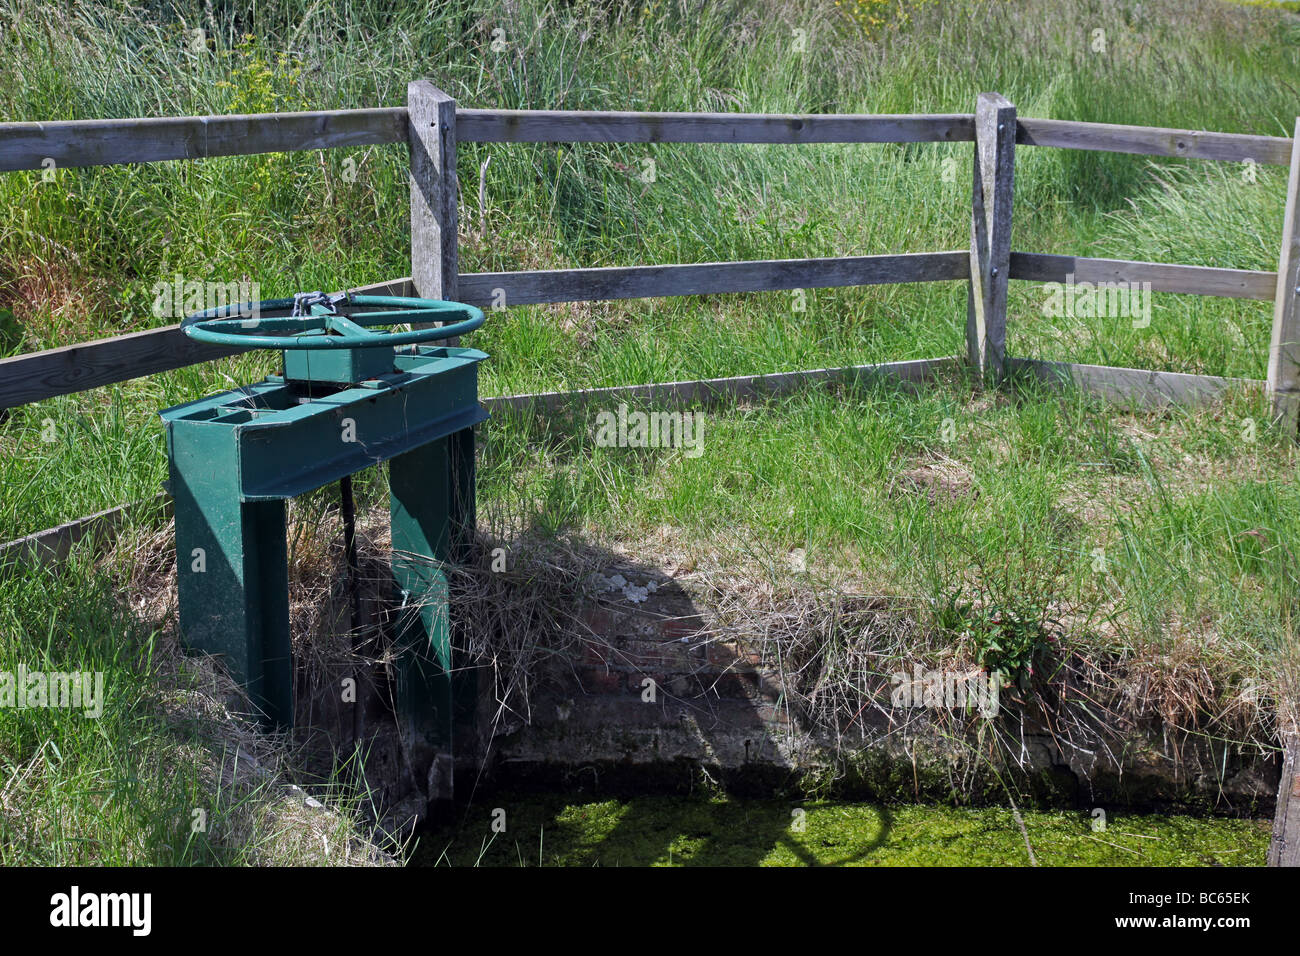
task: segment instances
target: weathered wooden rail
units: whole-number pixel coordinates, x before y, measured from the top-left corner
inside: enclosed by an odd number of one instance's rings
[[[65,168],[269,153],[406,142],[409,136],[409,107],[243,115],[0,123],[0,171],[39,170],[48,158]],[[974,114],[933,114],[927,115],[682,113],[455,109],[457,142],[615,142],[807,144],[973,141]],[[1174,157],[1289,165],[1289,138],[1020,117],[1016,133],[1017,144]]]
[[[969,307],[967,356],[997,375],[1005,368],[1005,290],[1007,281],[1150,282],[1153,291],[1271,300],[1277,304],[1268,383],[1279,414],[1295,421],[1297,400],[1295,289],[1294,208],[1278,273],[1015,252],[1008,249],[1015,144],[1293,166],[1294,141],[1288,138],[1015,117],[1014,106],[986,95],[974,114],[906,115],[795,115],[462,109],[425,80],[411,84],[406,107],[276,114],[0,124],[0,171],[150,162],[406,142],[412,154],[412,275],[383,285],[495,307],[577,301],[965,279],[981,291]],[[455,145],[459,142],[605,142],[817,144],[963,141],[979,143],[977,177],[993,186],[975,199],[971,250],[816,259],[461,274],[457,269]],[[224,357],[232,352],[192,342],[171,326],[0,359],[0,409]],[[1118,370],[1103,392],[1144,397],[1131,370]],[[1105,373],[1092,366],[1079,384],[1091,388],[1105,383]]]
[[[1017,117],[1015,106],[996,93],[981,94],[971,115],[796,115],[459,109],[451,97],[424,80],[410,84],[406,107],[276,114],[0,124],[0,172],[152,162],[397,143],[410,147],[411,276],[370,287],[497,308],[560,302],[781,290],[890,283],[962,280],[969,284],[965,361],[993,380],[1021,368],[1050,381],[1066,380],[1111,399],[1178,404],[1212,395],[1240,380],[1007,357],[1005,349],[1008,281],[1149,282],[1153,291],[1273,301],[1274,315],[1266,384],[1277,418],[1296,435],[1300,401],[1300,118],[1290,138]],[[456,157],[458,142],[527,143],[731,143],[784,144],[974,142],[971,245],[964,250],[810,259],[460,274],[458,267],[458,205]],[[1289,166],[1288,190],[1278,271],[1270,272],[1018,252],[1010,249],[1016,145]],[[0,359],[0,408],[21,405],[223,357],[233,351],[200,345],[171,326]],[[844,381],[872,374],[918,381],[949,358],[843,369],[813,370],[707,381],[627,385],[616,389],[494,399],[502,406],[551,408],[588,398],[626,396],[686,400],[784,391],[811,382]],[[1300,865],[1300,781],[1297,736],[1290,733],[1270,862]],[[0,547],[0,558],[60,556],[77,540],[126,519],[120,508]]]

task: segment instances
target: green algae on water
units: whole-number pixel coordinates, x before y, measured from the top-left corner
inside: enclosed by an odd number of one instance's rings
[[[554,795],[500,795],[459,815],[459,824],[424,834],[412,858],[414,865],[495,866],[819,866],[1022,866],[1030,863],[1024,835],[1009,808],[962,809],[942,806],[688,798],[661,796],[571,802]],[[1110,814],[1026,811],[1021,814],[1037,863],[1044,866],[1263,866],[1271,830],[1267,821],[1182,816]]]

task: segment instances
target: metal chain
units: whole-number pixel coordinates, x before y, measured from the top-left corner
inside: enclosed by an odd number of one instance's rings
[[[337,305],[350,301],[347,291],[331,295],[318,290],[310,292],[299,292],[294,294],[291,317],[304,317],[312,315],[311,308],[316,305],[326,306],[330,310],[330,314],[338,314]]]

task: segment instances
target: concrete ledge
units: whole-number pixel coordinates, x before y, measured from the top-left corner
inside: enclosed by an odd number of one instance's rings
[[[882,691],[867,689],[857,716],[838,730],[815,723],[801,708],[781,665],[762,657],[763,636],[737,634],[722,623],[697,587],[651,566],[630,564],[615,568],[633,584],[656,583],[653,592],[636,604],[614,592],[586,604],[573,624],[576,638],[535,682],[527,717],[498,728],[487,753],[463,768],[470,776],[511,788],[555,788],[622,795],[649,792],[687,792],[704,786],[757,795],[816,792],[884,801],[953,801],[1006,806],[1005,780],[1038,806],[1087,808],[1101,806],[1255,815],[1272,812],[1279,775],[1276,755],[1251,746],[1215,741],[1172,727],[1120,721],[1115,728],[1098,725],[1084,741],[1063,709],[1045,715],[1008,697],[1002,712],[987,719],[974,710],[894,706],[886,677]],[[882,607],[871,612],[883,625],[894,610]],[[1062,739],[1057,726],[1074,726]]]

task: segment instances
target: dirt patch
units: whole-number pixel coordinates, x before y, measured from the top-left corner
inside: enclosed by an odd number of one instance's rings
[[[897,473],[891,478],[887,491],[891,498],[921,497],[933,504],[948,504],[960,501],[972,501],[977,499],[980,493],[969,468],[962,463],[946,457],[942,457],[937,460],[923,463]]]

